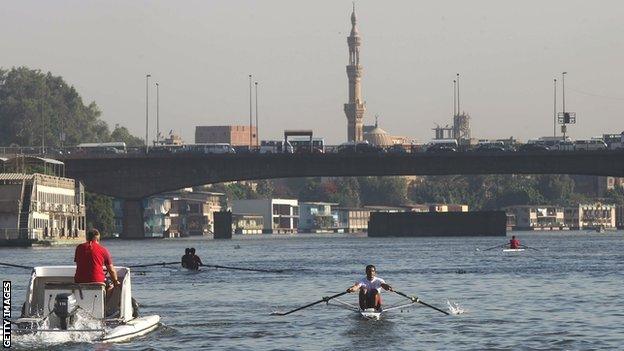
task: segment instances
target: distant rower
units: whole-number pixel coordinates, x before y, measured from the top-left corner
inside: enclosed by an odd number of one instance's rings
[[[182,256],[181,261],[181,266],[184,268],[189,268],[191,263],[192,257],[190,253],[190,248],[186,248],[185,250],[185,254]]]
[[[190,248],[189,252],[190,256],[188,260],[188,264],[187,264],[186,268],[193,270],[198,270],[200,266],[204,265],[203,264],[200,258],[200,257],[195,254],[196,251],[195,248]]]
[[[509,245],[510,249],[519,249],[521,245],[519,240],[514,236],[513,235],[510,241],[509,240]]]
[[[366,266],[366,276],[358,281],[346,291],[350,293],[359,290],[359,301],[360,309],[364,310],[368,308],[374,308],[379,311],[381,310],[381,288],[390,291],[395,291],[390,285],[386,284],[384,280],[376,276],[376,268],[373,264]]]

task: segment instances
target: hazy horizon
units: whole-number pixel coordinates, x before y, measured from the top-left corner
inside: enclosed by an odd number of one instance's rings
[[[59,75],[76,88],[86,102],[95,101],[103,112],[102,117],[111,127],[118,123],[129,128],[135,136],[145,137],[145,74],[150,73],[150,138],[154,138],[156,122],[156,81],[160,84],[160,123],[163,134],[172,129],[193,143],[195,125],[249,124],[248,74],[259,82],[260,138],[265,139],[281,138],[284,129],[312,129],[328,143],[340,143],[346,139],[346,118],[342,109],[347,99],[347,38],[350,28],[351,1],[329,1],[306,2],[282,0],[249,1],[110,1],[5,1],[0,16],[0,29],[2,33],[0,67],[26,66]],[[472,136],[477,138],[514,137],[524,139],[553,134],[553,78],[560,80],[562,71],[566,71],[566,110],[577,112],[577,124],[567,129],[574,139],[624,131],[619,111],[624,107],[624,71],[619,67],[624,60],[624,4],[620,2],[550,1],[505,2],[492,0],[464,2],[442,1],[413,2],[409,1],[380,2],[363,0],[355,2],[362,42],[361,59],[364,69],[362,89],[367,105],[364,124],[373,124],[376,113],[381,127],[392,134],[409,136],[425,143],[433,137],[432,127],[452,123],[453,99],[452,82],[458,72],[461,76],[461,108],[472,116]],[[561,87],[559,83],[558,109],[561,110]]]

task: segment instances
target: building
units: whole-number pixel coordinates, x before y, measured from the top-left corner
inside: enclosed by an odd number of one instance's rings
[[[469,206],[464,204],[430,204],[429,207],[429,212],[469,212]]]
[[[364,140],[371,144],[384,147],[391,146],[396,144],[403,145],[407,145],[412,143],[414,141],[404,136],[400,136],[392,135],[387,132],[378,126],[378,117],[376,116],[375,120],[375,124],[372,126],[367,125],[363,126],[363,136]]]
[[[28,246],[34,244],[72,244],[84,241],[86,223],[85,212],[85,195],[83,185],[75,180],[52,174],[0,173],[0,245]],[[43,170],[62,169],[63,164],[59,161],[35,157],[21,157],[6,160],[10,171],[15,170],[15,165],[29,169],[36,167]]]
[[[368,228],[368,223],[370,215],[371,210],[367,209],[359,208],[338,207],[333,210],[338,220],[337,226],[342,229],[346,232],[351,233],[362,232],[366,232]]]
[[[233,214],[232,227],[234,234],[262,234],[264,225],[263,216],[254,214]]]
[[[349,60],[346,69],[349,82],[349,102],[344,104],[344,111],[348,122],[347,127],[347,141],[353,141],[358,142],[363,141],[363,118],[366,107],[365,103],[362,98],[361,87],[361,81],[363,73],[363,68],[360,62],[360,48],[362,41],[357,26],[357,20],[354,4],[351,16],[351,22],[352,26],[350,34],[347,40],[349,51]]]
[[[172,207],[172,199],[166,196],[162,196],[156,195],[157,196],[152,196],[143,200],[144,233],[146,237],[158,238],[169,237],[171,222],[170,212]]]
[[[520,205],[518,206],[512,206],[505,208],[505,212],[507,213],[508,225],[517,230],[558,230],[567,229],[565,218],[564,208],[559,206],[548,206]]]
[[[620,205],[616,206],[616,227],[619,229],[624,229],[624,205]]]
[[[245,200],[234,200],[232,203],[232,211],[235,215],[240,214],[253,214],[263,216],[263,233],[297,233],[297,229],[299,225],[299,209],[298,200],[294,199],[247,199]]]
[[[470,121],[470,116],[464,112],[460,114],[458,113],[454,115],[453,120],[453,136],[458,142],[461,145],[467,144],[471,138]]]
[[[317,202],[299,202],[299,213],[300,215],[298,231],[300,233],[313,233],[334,232],[338,230],[338,217],[336,213],[332,212],[332,206],[337,206],[337,203]]]
[[[195,133],[195,144],[212,143],[226,143],[232,146],[250,146],[254,146],[258,145],[258,138],[256,126],[251,126],[253,127],[238,125],[233,125],[229,126],[196,126]]]
[[[596,204],[580,204],[576,207],[570,207],[565,209],[565,220],[570,229],[616,229],[616,205],[594,203]]]
[[[162,194],[171,201],[171,207],[168,215],[170,219],[169,231],[164,234],[167,236],[197,236],[214,234],[214,212],[218,212],[222,210],[225,199],[225,194],[221,193],[198,191],[185,191]]]

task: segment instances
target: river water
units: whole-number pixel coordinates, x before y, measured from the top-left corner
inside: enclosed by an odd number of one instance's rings
[[[159,314],[163,325],[154,332],[126,343],[106,344],[75,342],[55,345],[60,339],[14,339],[13,348],[20,349],[85,350],[346,350],[351,349],[388,350],[615,350],[624,348],[624,232],[602,234],[581,232],[541,234],[519,232],[522,243],[538,249],[513,254],[484,249],[504,242],[505,238],[372,238],[350,235],[328,235],[266,236],[220,241],[204,239],[182,239],[139,241],[105,241],[117,265],[126,265],[178,260],[186,247],[195,247],[204,263],[271,269],[288,268],[287,274],[261,273],[208,269],[198,272],[186,272],[176,267],[137,269],[132,279],[134,295],[141,305],[141,315]],[[363,275],[366,264],[376,264],[379,275],[395,288],[432,305],[448,310],[450,304],[456,314],[447,316],[424,306],[388,312],[380,321],[366,321],[354,312],[321,304],[284,317],[274,316],[270,312],[289,310],[342,291]],[[48,265],[73,264],[73,247],[0,249],[0,261],[26,265]],[[13,283],[13,318],[18,317],[30,272],[23,269],[0,267],[0,277]],[[383,292],[385,306],[406,301],[394,293]],[[356,294],[351,294],[344,301],[356,302]]]

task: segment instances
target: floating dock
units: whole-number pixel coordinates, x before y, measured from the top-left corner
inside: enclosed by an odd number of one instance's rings
[[[403,212],[393,213],[375,212],[371,213],[368,226],[368,237],[426,237],[449,236],[506,236],[506,215],[504,211],[475,211],[473,212]]]

